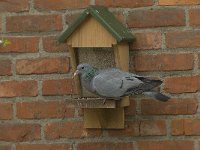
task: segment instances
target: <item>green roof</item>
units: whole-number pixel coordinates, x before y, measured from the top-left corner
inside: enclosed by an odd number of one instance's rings
[[[115,18],[115,16],[106,8],[102,6],[89,6],[65,31],[59,36],[59,42],[65,42],[66,40],[79,26],[89,15],[93,16],[98,22],[102,24],[102,26],[110,32],[113,37],[118,41],[116,42],[129,42],[133,41],[134,37],[133,36],[125,26]]]

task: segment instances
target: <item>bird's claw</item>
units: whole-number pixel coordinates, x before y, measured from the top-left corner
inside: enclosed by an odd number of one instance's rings
[[[104,106],[105,104],[107,99],[105,98],[103,101]]]

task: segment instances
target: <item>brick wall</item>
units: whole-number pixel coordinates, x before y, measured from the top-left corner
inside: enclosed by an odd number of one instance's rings
[[[200,0],[0,0],[0,36],[9,39],[12,44],[5,47],[0,47],[0,150],[83,150],[116,150],[200,150],[200,118],[198,104],[200,100],[199,96],[200,86],[200,55],[199,51],[200,43]],[[138,96],[132,98],[130,107],[126,109],[126,128],[123,130],[89,130],[83,129],[82,113],[80,109],[75,109],[67,107],[64,103],[64,99],[68,97],[71,92],[72,83],[69,60],[69,54],[64,44],[59,44],[56,40],[56,36],[64,29],[90,4],[103,5],[109,7],[119,20],[129,28],[136,37],[136,41],[131,45],[131,63],[130,71],[136,71],[138,74],[162,79],[164,83],[161,87],[161,91],[165,92],[173,98],[168,103],[162,103],[154,100],[150,100],[146,97]]]

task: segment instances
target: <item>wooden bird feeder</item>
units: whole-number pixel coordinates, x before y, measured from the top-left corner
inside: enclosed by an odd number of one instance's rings
[[[107,8],[100,6],[89,6],[59,37],[59,42],[67,44],[71,57],[71,61],[72,71],[75,71],[77,66],[79,62],[78,54],[77,53],[77,49],[86,48],[113,48],[115,66],[120,69],[125,71],[129,71],[129,42],[132,42],[134,38],[132,34],[121,24]],[[72,99],[66,100],[71,104],[83,108],[84,116],[84,128],[93,128],[120,129],[124,128],[124,107],[129,106],[129,97],[124,97],[123,99],[117,102],[114,100],[107,100],[105,104],[103,104],[103,99],[99,98],[77,99]],[[82,96],[81,84],[77,76],[74,80],[76,91],[81,98]]]

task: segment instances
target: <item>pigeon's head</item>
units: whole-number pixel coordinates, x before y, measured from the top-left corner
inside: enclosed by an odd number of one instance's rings
[[[77,70],[75,71],[74,76],[79,75],[83,75],[81,74],[87,73],[93,70],[93,67],[89,64],[83,63],[85,64],[80,64],[77,66]]]

